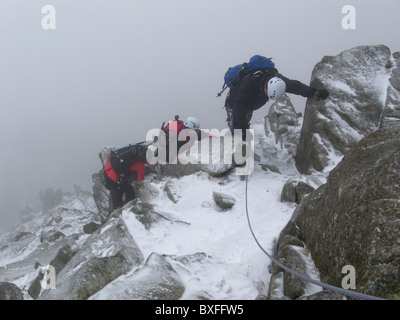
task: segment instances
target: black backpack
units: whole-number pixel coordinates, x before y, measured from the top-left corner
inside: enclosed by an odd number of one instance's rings
[[[146,161],[146,154],[148,146],[143,142],[135,144],[130,144],[126,146],[116,149],[111,152],[109,157],[112,168],[118,173],[125,173],[131,165],[138,161]]]

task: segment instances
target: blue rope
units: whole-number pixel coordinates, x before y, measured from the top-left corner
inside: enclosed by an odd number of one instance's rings
[[[386,300],[381,298],[347,290],[327,284],[317,280],[312,279],[289,268],[284,265],[275,259],[262,247],[254,233],[251,224],[249,216],[248,205],[248,175],[246,175],[245,203],[247,219],[250,230],[253,237],[258,246],[265,255],[276,264],[283,269],[304,281],[312,283],[317,285],[328,290],[334,291],[346,296],[352,297],[357,299],[368,300]]]

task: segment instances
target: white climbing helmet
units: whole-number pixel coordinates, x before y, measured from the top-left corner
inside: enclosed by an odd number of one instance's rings
[[[185,122],[184,125],[189,128],[195,130],[196,130],[200,129],[200,124],[198,120],[194,117],[188,117]]]
[[[265,91],[269,99],[276,100],[280,99],[282,97],[286,90],[286,84],[281,78],[277,77],[274,77],[267,81],[265,88]]]

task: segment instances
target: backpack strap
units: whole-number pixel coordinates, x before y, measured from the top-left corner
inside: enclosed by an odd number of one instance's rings
[[[221,97],[222,93],[229,87],[224,83],[222,87],[222,90],[218,93],[217,94],[217,98],[220,97]]]
[[[217,94],[217,98],[221,96],[224,91],[229,87],[236,81],[240,81],[240,80],[243,76],[247,67],[248,63],[244,62],[242,65],[242,66],[238,72],[237,72],[235,77],[228,82],[228,84],[225,80],[224,83],[222,87],[222,91]],[[228,71],[232,69],[234,68],[230,68]]]

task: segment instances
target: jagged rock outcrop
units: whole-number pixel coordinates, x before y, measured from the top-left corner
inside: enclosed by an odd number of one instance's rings
[[[361,46],[343,52],[336,56],[326,56],[315,67],[312,74],[311,85],[318,88],[323,87],[329,90],[330,96],[327,100],[319,101],[308,99],[305,111],[303,125],[296,155],[296,165],[299,171],[304,174],[310,174],[313,170],[322,171],[332,169],[353,145],[391,119],[399,119],[399,113],[400,107],[398,85],[399,81],[398,60],[398,54],[395,54],[393,59],[389,48],[382,46]]]
[[[345,265],[352,265],[356,271],[356,290],[371,295],[388,298],[399,293],[400,281],[400,185],[399,181],[400,169],[400,123],[396,122],[369,135],[353,146],[336,168],[332,170],[326,183],[308,196],[296,209],[291,220],[280,236],[280,242],[288,236],[300,239],[308,248],[324,282],[340,287],[344,275],[340,272]]]
[[[288,272],[283,272],[279,267],[275,267],[271,275],[269,299],[295,299],[305,294],[306,288],[306,283],[302,280]],[[301,246],[295,246],[287,245],[279,250],[278,260],[287,267],[301,274],[307,274],[306,264],[302,256],[301,251],[296,249],[301,249]]]
[[[269,109],[268,115],[264,118],[266,135],[267,135],[271,132],[275,133],[276,143],[280,148],[285,148],[293,157],[296,153],[297,145],[299,141],[300,133],[300,128],[302,117],[300,113],[297,113],[288,95],[284,95],[281,99],[273,103]]]
[[[180,277],[168,261],[163,257],[153,252],[148,258],[143,266],[131,273],[122,277],[103,289],[101,293],[92,296],[91,299],[124,300],[178,300],[182,295],[184,291],[184,286]]]
[[[7,282],[0,282],[0,300],[23,300],[23,294],[21,290],[15,284]]]
[[[35,264],[45,266],[55,259],[61,248],[68,246],[75,249],[79,248],[81,242],[85,237],[82,227],[86,224],[92,221],[97,221],[97,215],[93,197],[89,194],[77,189],[75,194],[48,188],[45,194],[62,194],[61,199],[57,198],[57,203],[52,203],[53,209],[43,209],[43,211],[32,216],[22,224],[15,228],[4,241],[5,245],[1,246],[0,250],[0,254],[4,256],[11,256],[12,258],[8,263],[0,268],[0,281],[4,281],[13,282],[25,276],[27,282],[25,286],[29,287],[31,283],[38,275],[38,271],[34,269]]]
[[[391,76],[389,80],[389,85],[387,91],[386,103],[385,104],[380,121],[380,126],[390,125],[393,122],[399,121],[400,117],[400,56],[400,52],[395,52],[393,56],[392,62],[390,66],[392,67]]]
[[[99,172],[92,175],[93,187],[92,186],[93,194],[93,198],[96,204],[98,211],[99,218],[102,223],[106,221],[111,211],[112,206],[110,196],[108,191],[105,186],[105,180],[101,169]]]
[[[64,267],[70,260],[75,253],[67,243],[66,245],[59,249],[58,253],[52,261],[50,261],[49,265],[54,270],[55,276],[60,273],[60,272]],[[46,266],[40,270],[38,275],[30,285],[28,289],[28,293],[33,299],[37,299],[43,291],[44,287],[51,286],[47,281],[48,272],[50,272],[50,268],[49,266],[49,270],[46,270]],[[43,285],[42,281],[46,283],[46,285]],[[50,284],[54,286],[56,284]],[[36,263],[37,265],[40,263]]]
[[[315,188],[305,181],[301,180],[302,179],[293,178],[288,181],[283,187],[281,195],[281,201],[286,202],[291,202],[299,204],[303,199],[305,197],[309,194],[315,190]]]
[[[57,285],[55,289],[44,291],[39,299],[62,300],[80,300],[88,298],[121,275],[125,274],[133,268],[131,267],[140,265],[143,259],[142,253],[131,236],[123,222],[120,218],[112,218],[100,229],[91,235],[85,242],[82,247],[57,274]]]

